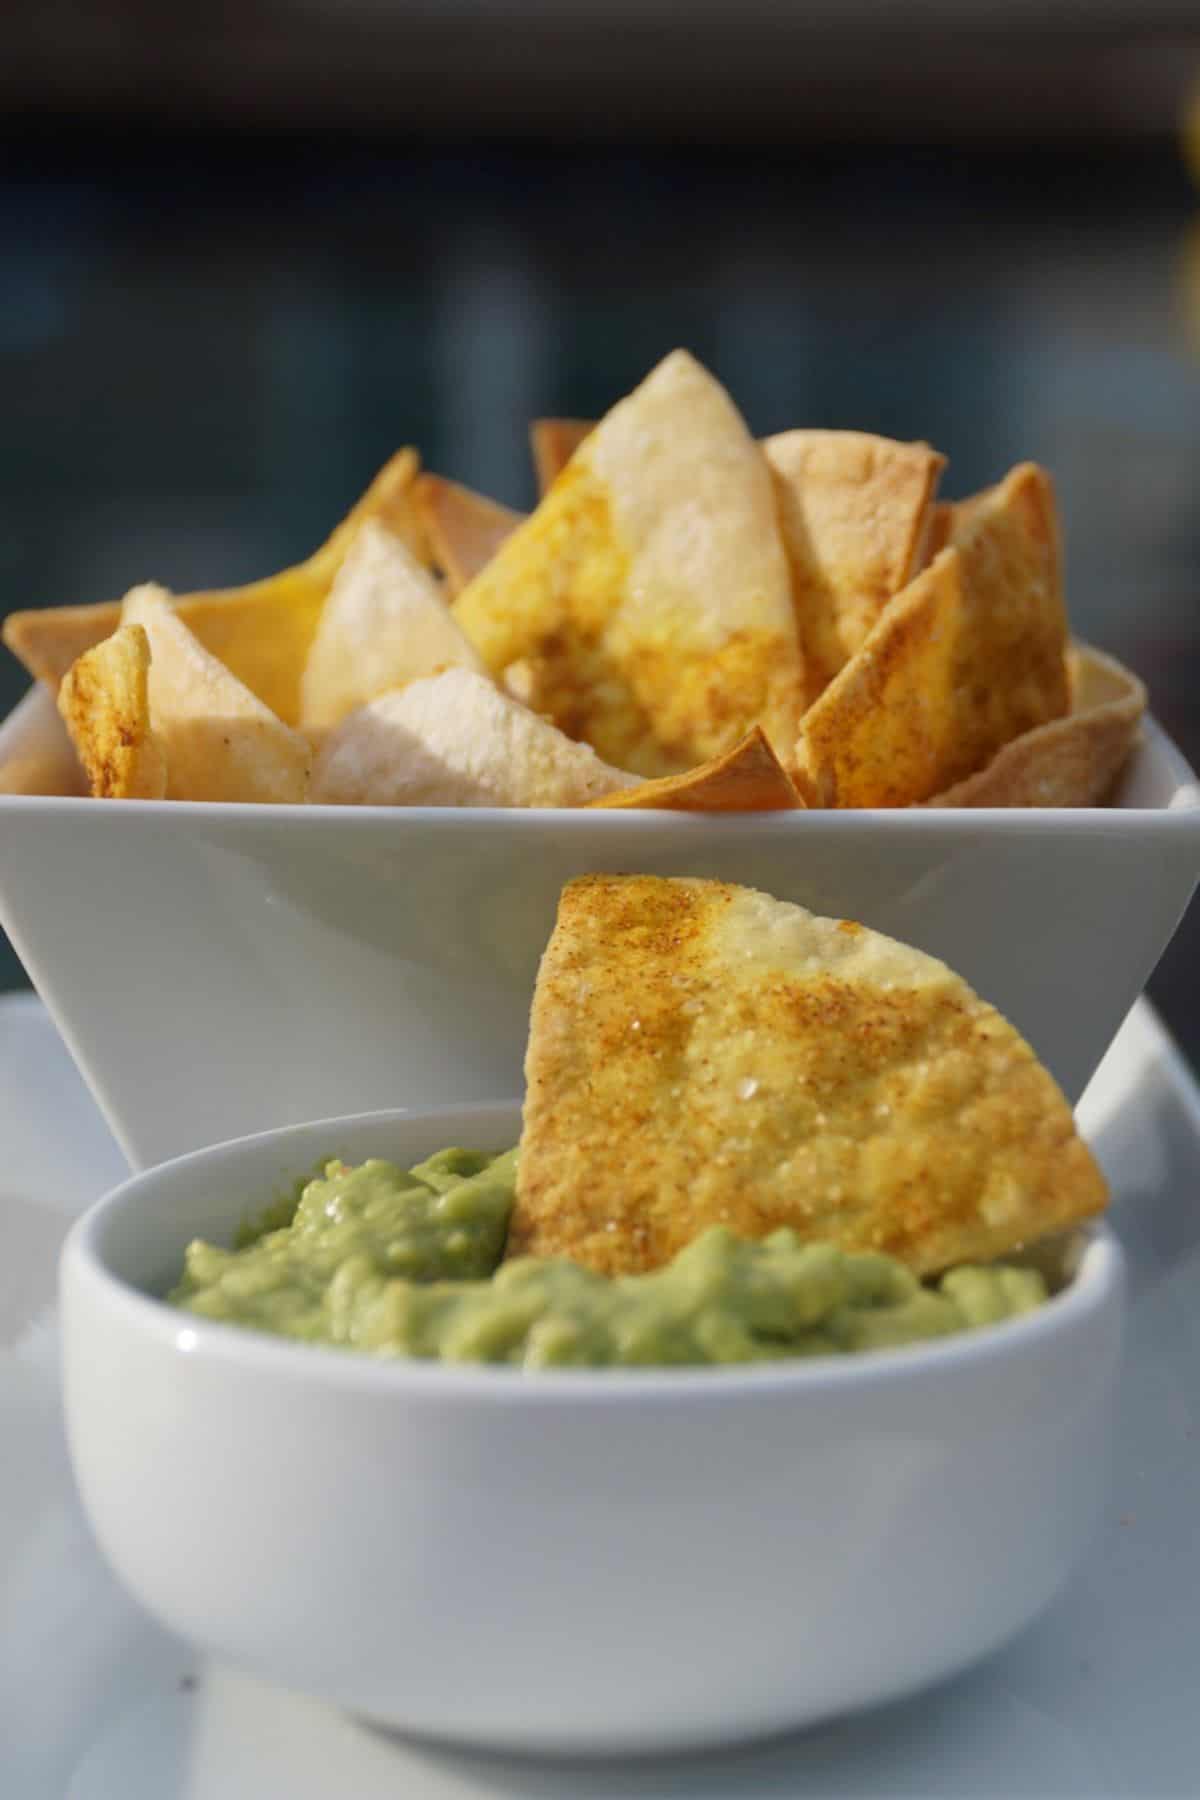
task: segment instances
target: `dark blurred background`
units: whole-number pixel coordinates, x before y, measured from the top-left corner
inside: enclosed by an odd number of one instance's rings
[[[110,598],[147,577],[180,589],[240,582],[299,558],[317,544],[393,447],[411,440],[433,466],[518,505],[533,493],[524,429],[535,413],[599,414],[671,347],[685,343],[721,376],[758,432],[800,424],[850,426],[930,440],[950,456],[947,492],[968,492],[1028,455],[1054,470],[1065,518],[1074,626],[1130,662],[1150,684],[1156,712],[1196,764],[1200,757],[1200,185],[1188,174],[1188,109],[1200,177],[1200,5],[1119,0],[691,0],[246,0],[238,6],[46,0],[0,21],[0,560],[3,608]],[[1200,916],[1181,931],[1151,990],[1178,1036],[1200,1057]],[[3,657],[0,711],[23,691],[22,672]],[[24,978],[0,943],[0,988]]]

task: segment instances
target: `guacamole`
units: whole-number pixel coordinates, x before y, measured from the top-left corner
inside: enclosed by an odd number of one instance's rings
[[[395,1357],[539,1367],[732,1364],[885,1348],[956,1333],[1028,1312],[1046,1299],[1044,1278],[1034,1269],[1002,1265],[958,1267],[928,1286],[892,1257],[802,1242],[790,1228],[777,1229],[761,1241],[742,1240],[720,1225],[707,1228],[660,1270],[610,1278],[568,1261],[521,1257],[501,1261],[515,1185],[516,1155],[446,1149],[408,1171],[381,1159],[350,1167],[337,1161],[244,1228],[233,1250],[195,1241],[187,1249],[182,1277],[168,1299],[195,1314],[300,1339]]]

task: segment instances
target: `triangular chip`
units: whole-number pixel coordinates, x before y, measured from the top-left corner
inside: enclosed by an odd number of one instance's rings
[[[1069,703],[1065,620],[1052,496],[1044,472],[1026,464],[985,496],[965,519],[955,518],[954,543],[885,608],[869,638],[804,717],[797,752],[797,782],[810,804],[829,807],[894,807],[923,802],[985,767],[1000,748],[1025,732],[1063,715]]]
[[[453,604],[456,617],[493,672],[573,738],[586,740],[609,762],[650,777],[680,772],[732,748],[752,725],[760,722],[779,753],[790,754],[803,696],[803,679],[787,570],[766,462],[724,390],[685,352],[674,352],[588,436],[545,500]]]
[[[165,590],[148,584],[130,591],[121,608],[124,624],[142,626],[150,646],[149,699],[151,725],[167,753],[167,798],[178,800],[293,803],[306,799],[311,750],[303,736],[287,727],[200,644],[176,613]]]
[[[329,586],[364,520],[375,518],[404,539],[419,557],[427,556],[422,529],[414,511],[410,491],[419,466],[415,452],[406,448],[391,458],[356,505],[308,561],[243,587],[181,596],[177,603],[178,616],[207,650],[224,662],[236,678],[288,724],[298,720],[300,678]],[[33,676],[56,690],[67,669],[88,649],[113,633],[120,622],[120,602],[16,612],[5,619],[0,636]]]
[[[167,791],[166,757],[161,737],[152,729],[149,695],[150,648],[147,633],[140,624],[122,624],[114,634],[80,657],[68,671],[59,688],[57,705],[95,796],[116,799],[162,799]]]
[[[1115,660],[1087,646],[1074,646],[1068,654],[1072,706],[1068,715],[1026,732],[1002,748],[985,768],[925,803],[932,807],[1085,807],[1100,805],[1110,794],[1136,740],[1139,723],[1147,704],[1146,689],[1139,679]]]
[[[592,802],[596,808],[659,809],[704,812],[746,812],[791,809],[804,804],[792,781],[774,753],[762,729],[756,726],[730,751],[683,774],[640,782],[637,786]]]
[[[577,448],[595,427],[595,421],[561,418],[546,418],[533,421],[530,427],[530,442],[539,494],[544,496],[570,460]]]
[[[458,483],[430,474],[419,477],[414,489],[414,500],[434,562],[442,571],[450,597],[454,597],[491,561],[525,516]]]
[[[888,600],[908,583],[920,566],[932,515],[933,494],[946,459],[923,443],[903,443],[854,431],[794,430],[767,439],[762,446],[774,473],[781,529],[788,554],[809,699],[813,702],[864,641]]]
[[[754,1239],[787,1225],[804,1239],[895,1255],[920,1274],[1004,1254],[1097,1212],[1106,1202],[1105,1184],[1059,1088],[1014,1029],[941,962],[854,923],[822,918],[753,890],[702,880],[592,874],[568,883],[537,979],[526,1062],[527,1091],[508,1253],[568,1257],[605,1272],[631,1272],[660,1266],[712,1223]]]
[[[323,609],[302,678],[301,719],[304,729],[328,727],[374,698],[413,679],[453,666],[482,669],[480,659],[451,616],[434,580],[401,540],[376,522],[365,522],[335,577]]]
[[[379,697],[343,721],[324,742],[314,774],[313,799],[319,803],[396,806],[574,807],[633,783],[635,778],[605,765],[588,746],[576,742],[496,688],[485,676],[455,668]]]

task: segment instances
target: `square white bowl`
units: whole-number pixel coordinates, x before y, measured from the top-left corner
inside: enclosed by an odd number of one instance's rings
[[[1089,809],[837,811],[724,816],[598,811],[280,807],[0,797],[0,918],[132,1164],[142,1168],[195,1147],[329,1113],[483,1100],[519,1090],[531,992],[564,881],[589,870],[707,876],[747,884],[826,915],[852,917],[943,958],[1016,1024],[1075,1101],[1172,936],[1200,877],[1200,787],[1172,742],[1148,720],[1112,807]],[[61,728],[48,697],[32,692],[0,730],[0,760],[53,743]]]

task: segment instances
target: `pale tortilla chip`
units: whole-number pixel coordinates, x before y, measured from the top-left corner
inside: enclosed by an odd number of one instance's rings
[[[792,781],[774,753],[762,729],[756,726],[731,751],[686,773],[645,782],[591,803],[597,808],[661,809],[706,812],[746,812],[791,809],[804,804]]]
[[[723,389],[685,352],[674,352],[587,437],[544,501],[454,603],[454,614],[496,678],[513,683],[533,708],[614,765],[651,777],[681,772],[732,748],[754,723],[761,724],[779,753],[790,755],[803,699],[803,676],[787,571],[766,462]]]
[[[371,702],[334,729],[324,743],[314,772],[313,799],[322,803],[399,806],[574,807],[635,782],[636,778],[605,765],[587,745],[576,743],[495,687],[486,677],[462,668],[419,680]]]
[[[804,717],[797,749],[797,784],[811,805],[830,807],[894,807],[923,802],[982,769],[1007,742],[1064,714],[1070,701],[1065,654],[1067,641],[1052,493],[1045,472],[1025,464],[955,518],[954,543],[887,606],[865,643]]]
[[[1139,723],[1147,705],[1147,692],[1140,680],[1115,660],[1087,646],[1074,646],[1067,657],[1071,684],[1071,712],[1065,717],[1030,730],[1001,749],[986,768],[924,803],[931,807],[1086,807],[1100,805],[1109,795],[1137,739]]]
[[[546,418],[533,421],[530,427],[530,442],[539,494],[544,496],[567,464],[579,446],[595,427],[595,421],[560,418]]]
[[[421,560],[429,554],[410,493],[420,463],[414,451],[405,448],[390,459],[346,518],[308,561],[246,586],[179,597],[178,616],[208,651],[225,663],[238,680],[289,725],[299,718],[299,688],[302,671],[331,582],[364,520],[376,519],[402,538]],[[34,677],[56,690],[67,669],[87,650],[113,633],[122,618],[120,602],[16,612],[4,621],[0,637]]]
[[[420,475],[414,489],[414,500],[433,559],[443,574],[449,596],[454,597],[488,564],[526,516],[457,483],[435,475]]]
[[[945,459],[926,444],[898,442],[853,431],[794,430],[766,439],[763,448],[774,475],[781,528],[789,562],[810,704],[864,642],[888,600],[907,585],[920,566],[932,518],[932,500]]]
[[[166,751],[161,737],[152,728],[149,696],[150,644],[141,624],[128,623],[78,659],[60,683],[57,705],[95,796],[114,799],[162,799],[167,791]]]
[[[76,759],[63,757],[52,752],[42,752],[12,758],[0,766],[0,796],[80,797],[89,793],[89,785]]]
[[[121,608],[124,624],[143,626],[150,648],[149,701],[151,723],[166,752],[168,798],[182,800],[275,803],[297,803],[306,799],[311,752],[305,738],[285,725],[219,661],[204,648],[176,614],[166,591],[149,584],[130,591]]]
[[[568,883],[537,979],[526,1064],[527,1091],[508,1255],[566,1256],[608,1273],[659,1267],[712,1223],[756,1240],[785,1225],[805,1239],[895,1255],[920,1274],[1002,1255],[1095,1213],[1107,1202],[1105,1184],[1060,1090],[1013,1027],[937,960],[848,921],[825,920],[752,890],[709,881],[592,874]]]
[[[306,731],[330,727],[365,703],[411,680],[454,666],[482,670],[481,660],[450,614],[432,577],[400,539],[374,521],[364,523],[334,579],[307,660],[301,685],[301,722]]]

